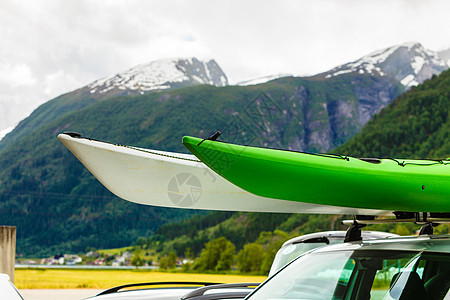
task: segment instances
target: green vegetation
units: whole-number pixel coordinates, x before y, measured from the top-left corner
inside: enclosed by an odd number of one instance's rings
[[[164,225],[152,236],[147,239],[139,238],[141,246],[136,242],[135,247],[141,247],[142,251],[153,253],[154,262],[159,263],[160,270],[177,271],[175,261],[186,261],[181,266],[182,272],[199,272],[228,273],[232,272],[247,273],[258,275],[267,275],[274,259],[276,253],[285,241],[291,238],[309,233],[330,230],[346,230],[347,227],[340,224],[340,220],[351,216],[325,215],[278,214],[235,213],[223,220],[217,217],[221,214],[217,212],[212,214]],[[420,225],[399,223],[401,224],[383,224],[367,226],[364,230],[375,230],[394,233],[401,235],[409,235],[414,234],[420,229]],[[237,246],[232,240],[239,242],[239,238],[231,240],[221,234],[225,232],[239,232],[239,234],[230,234],[231,237],[235,235],[245,236],[245,228],[251,228],[253,222],[269,230],[263,230]],[[190,228],[192,224],[198,231],[189,239],[182,231],[176,232],[172,230],[179,227]],[[199,241],[199,235],[206,241],[200,245],[189,243],[200,250],[194,252],[181,241]],[[434,229],[436,233],[449,233],[449,225],[441,225]],[[166,238],[165,233],[171,233]],[[198,224],[205,224],[203,227]]]
[[[207,270],[219,271],[226,271],[230,270],[233,263],[235,252],[235,248],[234,244],[229,241],[224,237],[220,237],[209,242],[205,244],[205,247],[202,251],[199,257],[193,267],[196,271],[203,272]]]
[[[108,255],[110,256],[119,255],[124,252],[127,251],[133,251],[133,247],[132,246],[128,246],[126,247],[111,249],[101,249],[97,250],[93,249],[87,249],[85,250],[91,251],[95,251],[102,255]]]
[[[450,120],[449,116],[450,98],[450,69],[416,87],[399,97],[377,115],[373,117],[360,133],[342,146],[332,151],[336,153],[345,154],[358,157],[386,157],[427,159],[444,159],[450,156]]]

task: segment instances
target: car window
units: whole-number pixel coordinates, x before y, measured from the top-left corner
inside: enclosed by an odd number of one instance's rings
[[[419,259],[419,255],[413,258],[383,259],[382,262],[382,269],[376,271],[375,278],[374,278],[370,294],[371,296],[370,300],[387,299],[398,299],[405,287],[406,282],[410,279],[411,276],[416,276],[420,279],[420,275],[417,272],[417,263]]]
[[[414,251],[386,250],[358,250],[354,251],[348,251],[313,253],[302,256],[297,259],[261,285],[254,293],[250,295],[249,299],[336,299],[370,299],[374,300],[383,299],[418,299],[441,300],[446,299],[450,286],[450,258],[449,254],[425,253]]]
[[[422,299],[437,300],[450,299],[450,295],[446,296],[450,288],[450,256],[433,253],[424,253],[408,262],[407,264],[403,264],[404,260],[386,262],[387,264],[391,263],[391,265],[378,271],[371,291],[372,299],[376,300],[381,299]],[[388,280],[389,276],[391,276],[392,280]]]
[[[342,299],[392,299],[384,297],[389,293],[392,281],[397,273],[416,270],[419,252],[405,251],[378,251],[348,251],[313,253],[300,257],[262,285],[256,292],[251,295],[250,299]],[[401,275],[394,291],[402,291],[400,284],[408,281],[406,275]]]
[[[275,276],[250,297],[250,299],[333,299],[333,295],[340,292],[335,292],[337,289],[345,292],[347,283],[350,278],[355,265],[354,261],[350,258],[351,252],[339,252],[341,253],[306,255],[296,260],[294,264],[291,264]],[[294,267],[300,263],[301,267]]]

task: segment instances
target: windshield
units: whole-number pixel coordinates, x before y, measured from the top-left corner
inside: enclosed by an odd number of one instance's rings
[[[422,254],[418,252],[410,251],[359,250],[355,251],[346,251],[322,253],[313,253],[300,257],[262,285],[248,298],[252,300],[261,299],[374,299],[444,299],[449,287],[444,281],[450,279],[450,259],[449,255]]]
[[[315,243],[307,242],[303,242],[291,244],[282,247],[277,253],[272,264],[271,268],[269,272],[269,277],[273,275],[285,265],[300,255],[309,251],[316,248],[325,246],[333,244],[342,243],[344,239],[327,239],[328,243],[324,242],[313,242]]]

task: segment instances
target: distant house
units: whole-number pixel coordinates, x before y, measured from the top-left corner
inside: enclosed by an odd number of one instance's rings
[[[36,261],[34,260],[27,260],[22,262],[24,263],[22,264],[29,265],[36,265]]]
[[[112,266],[115,267],[126,265],[126,263],[125,259],[121,256],[116,256],[116,259],[112,262]]]
[[[63,265],[65,261],[64,256],[63,254],[58,254],[53,257],[54,261],[52,261],[52,264],[58,264]]]
[[[122,255],[117,255],[116,254],[115,259],[112,263],[112,266],[118,266],[125,265],[129,265],[132,255],[130,252],[126,251],[121,254]]]
[[[122,265],[125,264],[126,260],[127,259],[123,256],[116,255],[115,260],[116,262]]]
[[[77,255],[73,254],[64,254],[65,263],[68,265],[74,265],[82,262],[82,258]]]
[[[101,266],[106,265],[106,261],[105,258],[99,258],[95,260],[94,263],[96,265],[97,265]]]
[[[40,260],[40,264],[43,265],[55,265],[60,264],[60,262],[59,258],[57,259],[53,258],[55,257],[51,257],[49,258],[45,258]]]

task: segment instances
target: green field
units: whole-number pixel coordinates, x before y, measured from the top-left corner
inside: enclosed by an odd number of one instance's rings
[[[226,283],[249,282],[261,282],[267,278],[263,276],[235,275],[211,274],[181,273],[174,273],[153,271],[141,270],[83,270],[51,269],[19,269],[15,271],[15,284],[18,289],[63,289],[86,288],[104,289],[125,284],[143,282],[168,281],[185,281]]]

